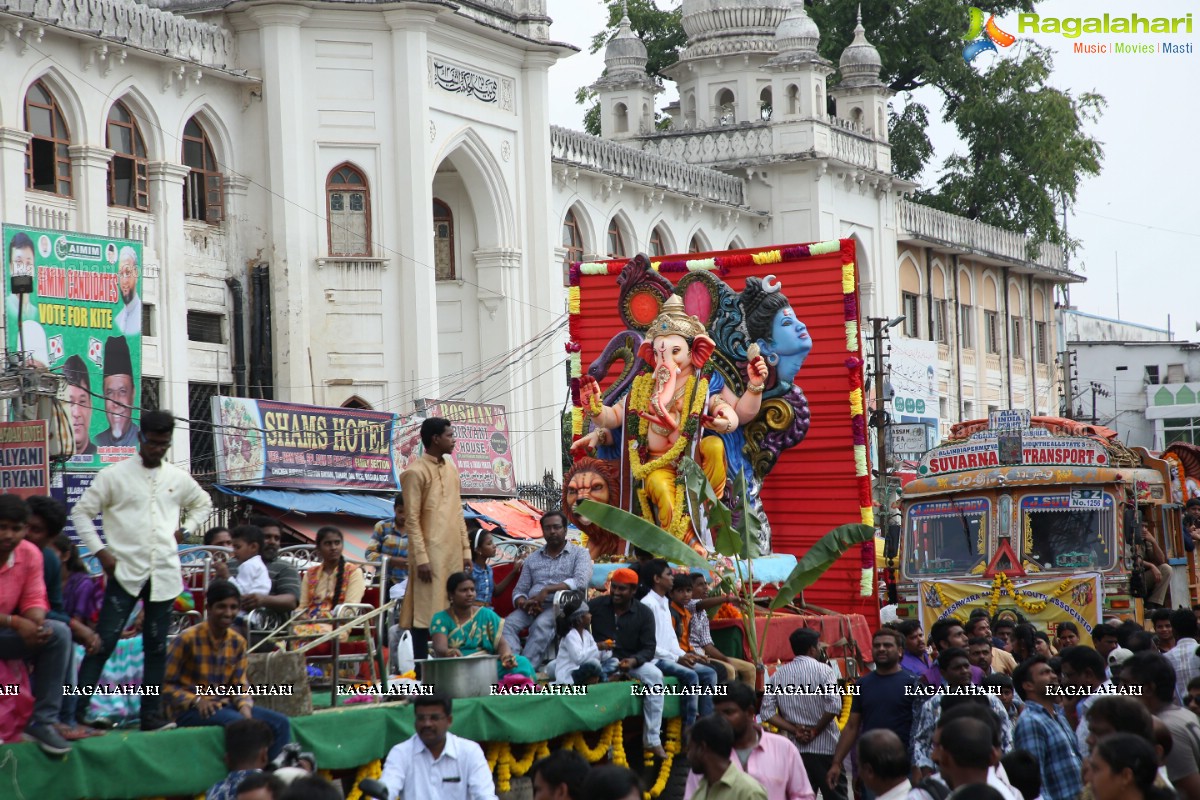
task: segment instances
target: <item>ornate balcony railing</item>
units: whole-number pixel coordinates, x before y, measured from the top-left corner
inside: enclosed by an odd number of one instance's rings
[[[743,181],[712,169],[688,165],[681,157],[668,157],[552,125],[551,131],[552,161],[569,165],[653,187],[714,202],[741,207],[745,206]]]
[[[138,241],[147,246],[151,244],[153,217],[145,213],[116,208],[110,208],[108,214],[108,235],[112,237],[129,239]]]
[[[0,0],[0,11],[31,18],[35,23],[99,37],[113,42],[116,47],[126,46],[169,56],[220,69],[227,69],[234,56],[234,41],[232,32],[216,25],[183,17],[129,0]]]
[[[55,230],[70,230],[72,217],[76,214],[76,205],[74,199],[47,194],[35,193],[26,193],[26,217],[25,224],[34,227]]]
[[[1031,239],[1027,236],[909,201],[900,199],[898,209],[898,222],[901,229],[918,238],[953,247],[960,248],[985,256],[1023,263],[1032,263],[1040,268],[1060,273],[1065,277],[1074,276],[1067,269],[1061,246],[1043,243],[1037,249],[1035,257],[1030,258],[1027,248]]]
[[[641,139],[640,146],[643,152],[669,159],[693,163],[710,163],[733,162],[768,157],[774,153],[772,130],[764,126],[747,127],[712,128]]]

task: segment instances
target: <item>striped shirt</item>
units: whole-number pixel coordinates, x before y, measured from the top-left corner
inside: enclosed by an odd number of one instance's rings
[[[761,711],[761,718],[768,721],[778,713],[787,721],[800,726],[814,726],[823,714],[839,715],[842,708],[842,696],[832,688],[826,693],[789,694],[789,686],[810,692],[820,692],[823,687],[836,687],[838,683],[838,674],[832,667],[808,656],[798,656],[792,661],[779,667],[768,680]],[[832,755],[836,747],[839,735],[836,722],[831,722],[808,744],[796,742],[800,753]]]
[[[587,550],[574,544],[566,544],[557,556],[550,556],[544,548],[535,552],[526,559],[523,569],[513,593],[513,602],[538,593],[545,587],[563,582],[571,590],[582,589],[586,590],[590,584],[593,568],[593,562]]]
[[[703,653],[706,646],[714,645],[711,633],[710,619],[706,611],[699,608],[700,600],[693,600],[688,603],[688,608],[691,612],[691,625],[689,633],[690,650],[699,653]]]
[[[911,750],[914,767],[933,769],[934,765],[931,754],[932,750],[932,737],[941,713],[942,701],[948,694],[939,692],[928,698],[916,714],[912,734]],[[1013,750],[1013,729],[1008,713],[998,695],[986,693],[985,697],[1000,730],[1001,749],[1004,754]],[[953,693],[953,687],[944,686],[946,692]]]
[[[1163,658],[1169,662],[1175,671],[1176,683],[1175,700],[1182,706],[1188,695],[1187,688],[1189,682],[1193,679],[1200,676],[1200,657],[1196,656],[1197,642],[1193,637],[1179,639],[1171,650],[1163,654]]]
[[[219,707],[234,705],[239,710],[253,706],[247,681],[247,650],[245,638],[230,629],[222,638],[215,638],[207,621],[186,630],[173,641],[168,654],[162,694],[165,700],[165,710],[170,718],[177,717],[189,708],[197,698],[197,690],[206,691],[217,697]]]
[[[397,529],[394,520],[385,520],[379,522],[375,525],[371,540],[365,552],[366,560],[370,562],[380,562],[383,556],[408,558],[408,537],[402,529]],[[397,583],[407,577],[407,570],[401,569],[393,569],[389,567],[388,572],[389,583]]]
[[[1063,713],[1048,711],[1039,703],[1027,701],[1025,709],[1018,719],[1014,739],[1015,748],[1031,753],[1040,764],[1042,781],[1042,797],[1046,800],[1076,800],[1082,791],[1081,762],[1074,733],[1067,722]]]

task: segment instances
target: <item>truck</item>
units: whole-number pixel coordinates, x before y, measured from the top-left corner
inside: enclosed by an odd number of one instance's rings
[[[1196,604],[1195,557],[1184,547],[1179,494],[1172,485],[1180,480],[1178,466],[1141,448],[1128,449],[1111,429],[1063,418],[1034,416],[1024,410],[1003,410],[951,426],[950,437],[926,453],[902,491],[899,547],[889,547],[890,564],[897,567],[897,616],[922,620],[924,626],[950,614],[965,620],[974,607],[1030,621],[1052,632],[1059,621],[1074,620],[1085,642],[1100,617],[1145,618],[1140,576],[1134,576],[1145,521],[1174,568],[1167,606]]]

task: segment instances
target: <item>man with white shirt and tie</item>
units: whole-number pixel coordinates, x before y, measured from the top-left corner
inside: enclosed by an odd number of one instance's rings
[[[450,733],[452,702],[449,696],[436,692],[429,695],[418,696],[413,700],[415,735],[392,748],[385,761],[381,777],[388,790],[388,800],[395,800],[402,795],[407,800],[497,800],[495,787],[485,754],[477,743]]]
[[[108,578],[97,630],[102,642],[101,650],[84,658],[77,683],[81,691],[96,685],[105,664],[113,652],[137,600],[144,601],[143,639],[145,663],[143,685],[160,688],[164,679],[170,609],[183,588],[178,546],[186,532],[195,530],[209,518],[213,504],[207,493],[183,470],[163,460],[171,443],[175,420],[169,411],[147,411],[142,415],[138,455],[102,469],[74,506],[71,517],[81,541],[98,559]],[[173,726],[162,718],[160,696],[148,694],[141,698],[141,729],[158,730]],[[93,521],[102,514],[106,542],[100,539]],[[87,703],[80,703],[78,714],[86,710]]]

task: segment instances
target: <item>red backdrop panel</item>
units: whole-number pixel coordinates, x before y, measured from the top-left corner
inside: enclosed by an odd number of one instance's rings
[[[855,379],[861,389],[861,342],[855,334],[853,350],[847,348],[847,316],[857,320],[857,272],[849,297],[843,290],[844,264],[853,264],[853,240],[843,240],[838,249],[823,255],[797,255],[797,245],[661,257],[656,263],[717,258],[717,264],[735,263],[716,272],[733,290],[741,292],[748,276],[776,275],[800,320],[807,325],[814,346],[796,380],[810,403],[811,421],[805,440],[784,452],[764,482],[763,503],[771,525],[773,551],[802,557],[817,539],[839,525],[862,521],[861,501],[870,479],[856,474],[851,399]],[[624,325],[619,314],[617,277],[624,259],[608,262],[608,274],[588,274],[597,268],[573,268],[571,337],[581,347],[580,360],[584,371]],[[824,577],[804,594],[807,602],[841,612],[863,614],[873,627],[879,622],[876,596],[860,597],[861,559],[855,547],[831,567]],[[786,256],[784,261],[759,266],[743,256],[779,249]],[[664,268],[661,273],[675,284],[683,275]],[[602,385],[606,389],[619,372],[614,368]]]

